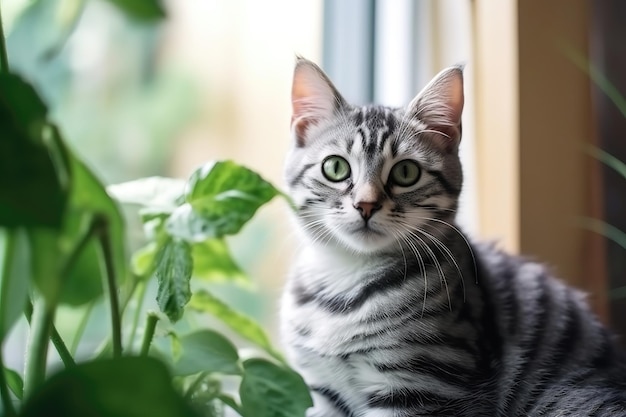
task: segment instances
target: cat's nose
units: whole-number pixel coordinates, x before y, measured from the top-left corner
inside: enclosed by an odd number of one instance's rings
[[[364,220],[368,221],[367,220],[372,217],[372,215],[382,207],[381,203],[375,202],[357,202],[354,206],[359,212]]]

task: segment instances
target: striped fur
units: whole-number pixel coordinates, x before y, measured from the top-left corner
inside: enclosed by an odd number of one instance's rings
[[[590,312],[582,294],[559,281],[541,264],[502,252],[492,245],[471,243],[454,222],[463,175],[457,154],[462,104],[462,72],[457,68],[445,70],[404,110],[376,106],[354,107],[347,104],[317,66],[300,58],[294,79],[293,147],[286,163],[286,178],[295,203],[302,244],[287,281],[281,313],[281,332],[290,360],[311,387],[315,404],[308,417],[509,416],[626,416],[626,360],[609,333]],[[392,181],[394,165],[405,160],[416,161],[421,172],[416,184],[402,187]],[[323,175],[323,161],[333,154],[345,159],[351,168],[349,177],[334,182]]]

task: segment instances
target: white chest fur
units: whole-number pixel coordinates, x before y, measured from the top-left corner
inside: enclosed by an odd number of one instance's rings
[[[394,306],[414,302],[415,295],[424,290],[421,281],[408,279],[402,284],[370,297],[357,308],[337,311],[342,305],[359,298],[379,270],[382,275],[387,267],[385,258],[367,257],[358,258],[344,253],[310,248],[302,253],[294,267],[283,298],[281,327],[285,345],[290,346],[298,346],[321,355],[343,355],[357,351],[366,350],[372,344],[379,346],[383,343],[390,344],[394,342],[393,337],[388,332],[389,321],[381,320],[372,320],[372,317],[385,317]],[[303,293],[308,297],[317,297],[334,302],[334,309],[325,308],[316,302],[303,302]],[[428,321],[424,321],[424,325],[428,327]],[[415,306],[416,310],[422,306]]]

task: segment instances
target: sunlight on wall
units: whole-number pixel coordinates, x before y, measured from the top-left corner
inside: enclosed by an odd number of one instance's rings
[[[295,55],[300,54],[317,61],[321,54],[322,2],[318,0],[299,1],[277,0],[260,2],[252,0],[228,1],[196,1],[172,2],[171,17],[167,26],[168,38],[162,58],[188,67],[200,84],[203,101],[202,114],[197,123],[189,128],[181,139],[180,151],[172,158],[171,170],[173,175],[187,175],[196,164],[215,158],[233,158],[258,170],[274,182],[282,179],[282,161],[287,148],[290,111],[290,92],[292,72]]]

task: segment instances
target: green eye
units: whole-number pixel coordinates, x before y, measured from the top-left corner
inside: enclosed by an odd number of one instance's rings
[[[349,163],[343,158],[338,156],[329,156],[323,161],[322,166],[322,172],[326,178],[330,181],[334,182],[338,182],[342,181],[346,179],[350,176],[351,171]]]
[[[404,160],[395,164],[392,168],[390,175],[390,180],[395,184],[404,187],[412,186],[419,180],[420,176],[420,169],[418,165],[415,161],[409,160]]]

